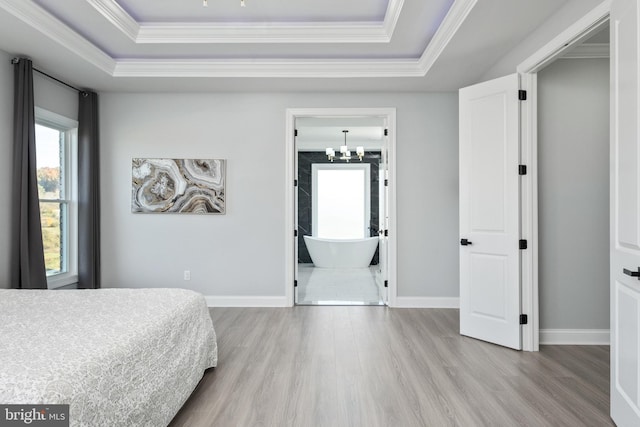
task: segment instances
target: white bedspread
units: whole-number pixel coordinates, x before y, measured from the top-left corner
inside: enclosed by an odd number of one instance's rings
[[[0,404],[70,404],[70,426],[166,426],[181,407],[202,377],[205,369],[217,365],[217,347],[215,334],[204,298],[195,292],[179,289],[110,289],[88,290],[0,290]]]

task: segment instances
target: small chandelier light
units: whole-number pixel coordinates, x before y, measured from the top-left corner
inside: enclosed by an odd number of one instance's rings
[[[340,160],[344,160],[348,163],[351,159],[351,152],[347,145],[346,139],[348,130],[343,130],[344,136],[344,145],[340,145]],[[329,161],[333,162],[336,154],[334,148],[326,148],[325,152]],[[361,162],[364,155],[364,147],[358,146],[356,149],[356,154]]]
[[[326,154],[328,158],[332,163],[333,161],[335,156],[335,152],[333,148],[326,148]]]

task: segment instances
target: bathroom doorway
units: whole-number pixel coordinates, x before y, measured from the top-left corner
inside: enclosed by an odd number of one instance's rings
[[[294,201],[293,302],[300,305],[386,305],[388,300],[389,278],[389,175],[389,124],[386,115],[350,115],[346,117],[338,115],[295,116],[293,148]]]

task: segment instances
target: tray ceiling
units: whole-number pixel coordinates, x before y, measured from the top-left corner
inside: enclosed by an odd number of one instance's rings
[[[77,84],[102,90],[128,90],[132,87],[148,90],[166,89],[168,81],[177,90],[211,89],[237,87],[236,80],[259,79],[245,87],[257,88],[321,90],[316,84],[325,81],[324,88],[334,89],[370,90],[393,78],[390,90],[425,90],[435,85],[446,91],[453,82],[433,82],[425,87],[424,79],[436,62],[462,46],[482,46],[483,36],[493,43],[497,38],[506,48],[520,40],[533,28],[561,6],[567,0],[537,0],[533,2],[516,2],[501,0],[326,0],[245,0],[247,7],[240,7],[240,0],[209,0],[206,8],[201,0],[0,0],[0,48],[12,54],[31,56],[39,67],[75,80]],[[506,25],[510,34],[495,27],[484,28],[480,19],[493,9],[510,20]],[[474,35],[466,40],[455,40],[460,28]],[[216,79],[217,83],[189,82],[184,79]],[[484,52],[487,59],[502,53],[494,47],[494,52]],[[367,78],[352,85],[346,80]],[[287,84],[287,79],[300,79],[297,83]],[[341,84],[331,84],[332,80],[341,79]]]

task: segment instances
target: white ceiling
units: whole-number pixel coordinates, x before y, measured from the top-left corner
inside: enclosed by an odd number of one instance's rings
[[[448,91],[475,82],[492,64],[514,47],[547,18],[565,4],[568,0],[349,0],[246,0],[246,7],[240,7],[240,0],[208,0],[208,8],[199,0],[0,0],[0,49],[14,55],[31,57],[36,67],[79,86],[101,91],[200,91],[204,90],[293,91]]]

